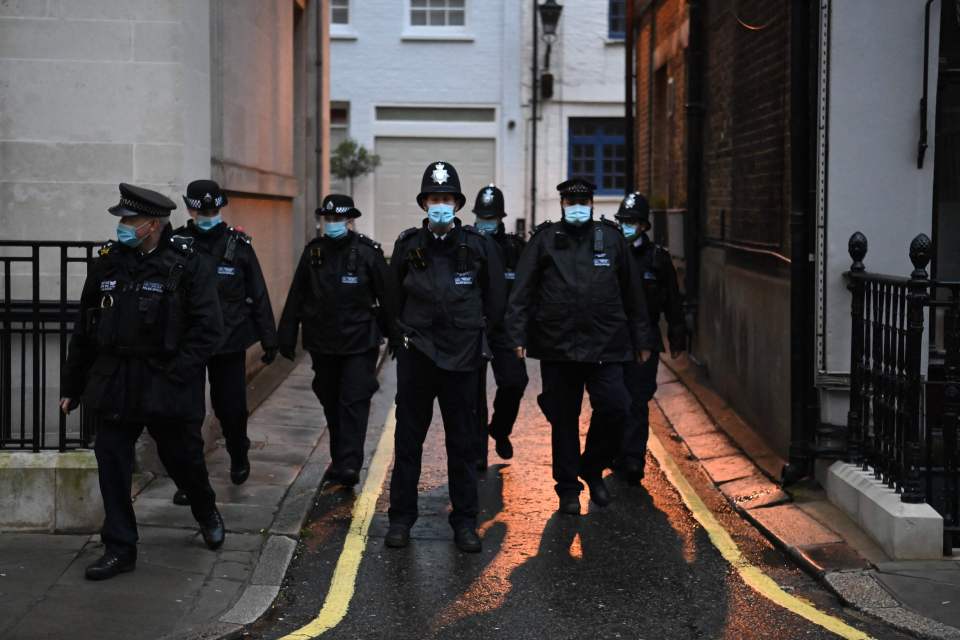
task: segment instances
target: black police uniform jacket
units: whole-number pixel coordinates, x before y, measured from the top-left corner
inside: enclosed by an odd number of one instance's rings
[[[411,228],[402,233],[395,244],[391,262],[399,288],[399,305],[398,328],[407,342],[432,360],[438,368],[450,371],[470,371],[479,368],[483,357],[490,357],[485,333],[502,322],[506,299],[504,272],[495,242],[469,226],[464,226],[455,218],[453,228],[440,240],[428,229],[426,219],[421,228]]]
[[[186,225],[178,229],[173,233],[194,238],[194,248],[212,257],[216,265],[216,278],[224,326],[224,340],[217,350],[217,354],[242,352],[259,340],[265,350],[277,349],[277,336],[275,320],[264,277],[249,236],[222,223],[206,232],[201,231],[191,219]]]
[[[579,227],[567,224],[546,222],[538,227],[520,258],[516,279],[510,298],[506,324],[513,347],[525,346],[531,357],[547,361],[599,362],[626,362],[635,358],[635,350],[651,350],[657,345],[650,326],[642,287],[632,287],[632,268],[627,246],[617,225],[605,220],[591,221]]]
[[[670,350],[677,352],[686,350],[687,334],[682,305],[682,297],[680,292],[675,268],[668,250],[651,242],[647,234],[641,233],[635,240],[629,243],[633,276],[642,281],[650,321],[656,343],[655,350],[664,352],[664,345],[659,329],[661,315],[666,317]]]
[[[303,325],[303,348],[312,352],[330,355],[345,355],[363,353],[381,344],[385,335],[390,338],[396,312],[396,287],[379,243],[350,230],[347,235],[337,239],[322,236],[313,240],[305,247],[297,267],[280,320],[278,341],[282,352],[292,352],[296,347],[298,328]]]
[[[203,368],[222,340],[223,327],[212,260],[193,250],[191,238],[174,235],[168,224],[156,249],[148,254],[111,241],[90,264],[80,301],[80,314],[76,321],[62,378],[62,396],[81,400],[86,408],[108,420],[138,422],[170,420],[202,420],[205,412]]]
[[[503,266],[506,289],[506,296],[508,300],[516,278],[516,270],[521,255],[526,244],[520,235],[506,233],[502,223],[495,233],[490,236],[494,241]],[[490,330],[488,338],[492,349],[507,350],[512,349],[510,340],[503,322],[500,322]]]

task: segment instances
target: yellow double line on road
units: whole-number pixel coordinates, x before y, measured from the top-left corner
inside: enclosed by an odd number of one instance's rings
[[[659,464],[661,469],[675,488],[694,517],[706,530],[711,541],[721,554],[736,570],[744,582],[756,592],[787,610],[847,640],[871,640],[870,636],[835,617],[821,611],[808,602],[789,594],[759,568],[749,562],[725,528],[719,523],[684,475],[652,429],[649,438],[649,449]]]
[[[361,492],[354,505],[351,524],[335,569],[329,590],[319,614],[309,623],[279,640],[309,640],[317,637],[339,624],[345,617],[354,594],[359,567],[368,541],[368,532],[393,454],[396,419],[394,405],[389,412]],[[705,528],[712,543],[726,560],[734,567],[744,582],[756,592],[783,608],[847,640],[871,640],[870,636],[848,625],[840,619],[818,610],[811,604],[784,591],[776,582],[747,560],[727,531],[717,520],[686,478],[655,433],[651,431],[649,448],[667,478],[676,489],[696,520]]]
[[[355,590],[356,581],[361,560],[368,541],[368,532],[393,454],[396,421],[394,405],[389,412],[361,492],[354,503],[351,525],[346,537],[342,551],[336,566],[326,599],[317,617],[301,628],[285,636],[279,640],[308,640],[317,637],[339,624],[346,615]]]

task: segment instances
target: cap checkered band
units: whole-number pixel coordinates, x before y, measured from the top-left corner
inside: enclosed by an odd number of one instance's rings
[[[589,186],[582,183],[575,183],[563,189],[565,193],[580,193],[591,194],[592,190]]]
[[[118,206],[126,210],[151,216],[164,217],[170,215],[170,210],[141,201],[121,197],[120,201]]]
[[[210,202],[206,197],[203,199],[197,199],[185,197],[185,200],[190,208],[195,209],[202,209],[205,202]],[[219,194],[216,198],[211,198],[215,209],[223,206],[223,196]]]

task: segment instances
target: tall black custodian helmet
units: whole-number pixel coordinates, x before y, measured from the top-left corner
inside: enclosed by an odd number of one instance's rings
[[[434,193],[453,194],[456,200],[456,210],[460,209],[465,205],[466,199],[462,193],[459,177],[455,168],[449,163],[442,160],[429,164],[424,173],[421,184],[421,190],[417,197],[417,203],[422,209],[424,200],[427,195]]]
[[[316,216],[331,215],[342,216],[348,218],[357,218],[362,215],[360,211],[356,209],[352,198],[346,195],[338,194],[329,194],[324,199],[320,208],[315,210]]]
[[[620,204],[619,208],[614,217],[618,220],[635,220],[649,224],[649,219],[650,209],[649,204],[645,196],[639,192],[634,192],[626,195]]]
[[[228,204],[228,201],[219,184],[212,180],[195,180],[188,185],[186,194],[183,198],[184,202],[188,208],[196,210],[208,210],[219,209]]]
[[[174,202],[162,194],[152,190],[125,183],[119,183],[120,199],[118,204],[108,209],[109,213],[119,217],[142,216],[162,218],[169,216],[176,207]]]
[[[477,194],[473,211],[479,218],[505,218],[504,197],[503,192],[493,184],[491,184],[481,189]]]

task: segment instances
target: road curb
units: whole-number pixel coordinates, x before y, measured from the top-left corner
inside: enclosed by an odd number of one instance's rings
[[[682,416],[688,416],[699,410],[710,420],[733,446],[753,464],[757,474],[769,478],[769,474],[748,455],[718,423],[716,417],[680,373],[663,360],[664,365],[676,378],[676,383],[682,385],[695,402],[695,407],[687,402],[685,413],[671,415],[658,397],[653,398],[672,431],[672,437],[685,445],[692,459],[696,459],[707,477],[722,494],[731,508],[760,532],[776,547],[784,552],[802,569],[842,602],[900,631],[915,635],[926,640],[960,640],[960,630],[928,618],[905,607],[874,578],[875,568],[844,541],[821,544],[798,545],[786,540],[776,528],[767,524],[758,514],[764,510],[794,503],[792,497],[784,502],[747,508],[722,489],[731,481],[718,481],[704,466],[706,460],[696,454],[697,446],[691,446],[689,433],[686,437],[676,425]],[[822,527],[821,523],[811,516],[797,509],[798,515]],[[702,430],[695,430],[694,438],[704,436]]]
[[[300,531],[313,505],[325,469],[322,460],[324,456],[323,447],[326,441],[321,436],[301,470],[290,486],[269,528],[251,579],[231,608],[216,621],[162,637],[158,640],[232,640],[243,637],[245,628],[260,619],[274,603],[293,557],[300,538]],[[376,371],[378,377],[389,358],[387,348],[381,348]],[[285,377],[271,386],[270,393],[281,385]],[[260,400],[261,404],[270,394],[266,394]],[[291,366],[287,375],[294,370]]]

